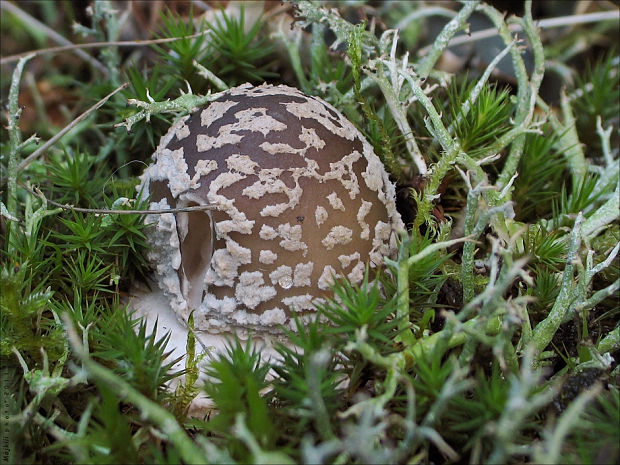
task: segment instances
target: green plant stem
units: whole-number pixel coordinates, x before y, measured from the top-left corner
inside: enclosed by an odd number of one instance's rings
[[[364,359],[378,366],[385,368],[386,372],[385,378],[382,384],[382,393],[373,398],[364,400],[355,404],[350,407],[343,413],[343,417],[347,417],[351,415],[355,415],[359,417],[369,406],[377,412],[381,412],[384,407],[392,398],[398,386],[399,374],[403,372],[406,364],[406,357],[403,356],[406,352],[392,354],[385,356],[381,355],[374,346],[366,342],[367,336],[366,331],[366,327],[356,331],[355,340],[348,343],[344,349],[348,352],[357,351],[362,355]]]
[[[526,258],[517,259],[507,270],[499,270],[499,245],[498,240],[494,240],[489,281],[484,291],[476,296],[473,300],[466,304],[464,308],[458,313],[458,320],[463,321],[470,317],[475,311],[477,315],[484,315],[490,317],[501,301],[502,297],[516,278],[520,276],[522,279],[527,280],[528,275],[522,270],[527,262]],[[499,277],[496,281],[497,275]]]
[[[586,174],[587,170],[587,165],[584,153],[578,137],[575,118],[571,107],[570,100],[562,90],[560,103],[563,119],[563,136],[560,142],[566,149],[563,153],[567,159],[572,176],[573,184],[578,185]]]
[[[619,215],[620,205],[620,179],[615,191],[608,200],[593,213],[589,217],[583,224],[582,234],[588,238],[592,237],[604,227],[617,219]]]
[[[431,48],[416,68],[418,75],[424,79],[428,77],[436,63],[448,45],[450,41],[457,32],[467,27],[467,20],[478,6],[480,0],[466,2],[454,18],[447,23],[439,35],[435,39]]]
[[[329,416],[325,403],[321,395],[321,386],[318,384],[321,378],[320,373],[325,371],[325,366],[331,357],[328,350],[324,349],[312,354],[311,353],[309,362],[306,366],[306,378],[308,381],[308,386],[312,404],[315,415],[314,419],[317,430],[320,434],[323,440],[328,440],[333,438],[334,434],[330,423]]]
[[[194,66],[198,69],[198,73],[213,84],[219,91],[226,91],[229,87],[218,77],[211,71],[203,66],[196,60],[193,61]]]
[[[386,77],[384,71],[382,63],[378,61],[375,73],[364,67],[364,72],[378,85],[381,91],[384,96],[389,109],[400,131],[404,138],[411,160],[417,168],[419,174],[423,176],[427,175],[427,168],[426,164],[413,135],[413,132],[408,122],[405,107],[400,101],[393,87]]]
[[[587,165],[583,151],[580,145],[576,129],[574,116],[570,104],[570,100],[566,95],[564,91],[561,92],[561,107],[564,122],[561,122],[547,104],[539,97],[537,97],[537,105],[548,115],[548,119],[555,132],[563,135],[559,141],[560,149],[565,156],[571,172],[571,177],[574,183],[579,184],[587,172]]]
[[[539,354],[548,346],[559,327],[564,320],[571,306],[573,298],[573,273],[575,266],[575,262],[578,258],[578,251],[581,244],[581,234],[583,219],[581,211],[577,217],[571,234],[570,243],[566,264],[562,278],[560,291],[551,310],[546,318],[536,325],[532,332],[532,344],[537,354]]]
[[[143,109],[138,112],[126,118],[124,122],[115,124],[115,127],[124,126],[128,132],[131,130],[132,126],[143,119],[149,122],[152,115],[156,114],[167,113],[185,114],[189,113],[194,109],[221,96],[221,93],[203,95],[193,94],[190,87],[186,94],[182,90],[180,96],[173,100],[156,101],[147,93],[148,102],[135,99],[128,99],[127,103]]]
[[[455,12],[449,9],[440,6],[436,7],[428,6],[429,7],[416,9],[412,11],[399,21],[394,27],[396,29],[402,30],[406,28],[410,23],[418,20],[424,18],[432,16],[441,16],[446,17],[452,19],[456,16]]]
[[[425,186],[423,196],[418,206],[418,214],[414,222],[414,229],[417,229],[426,220],[431,209],[434,201],[437,197],[437,191],[441,182],[451,167],[456,161],[462,150],[458,141],[452,139],[430,99],[424,92],[417,82],[408,73],[403,73],[403,77],[408,81],[415,95],[426,110],[429,116],[433,126],[429,127],[429,131],[438,139],[445,153],[434,166],[430,174],[428,181]]]
[[[397,298],[397,317],[399,321],[398,328],[400,332],[399,337],[405,345],[409,346],[415,343],[415,338],[411,328],[411,324],[409,319],[410,309],[409,282],[409,267],[408,263],[409,255],[409,244],[410,240],[408,236],[403,235],[399,251],[398,261],[392,264],[397,267],[397,287],[398,291]]]
[[[610,352],[617,351],[620,347],[620,326],[617,327],[605,336],[598,344],[597,348],[600,354],[604,354]]]
[[[290,31],[295,35],[294,40],[290,40],[287,36],[287,32],[282,29],[285,22],[280,22],[277,31],[271,35],[275,38],[279,38],[284,44],[287,50],[291,66],[299,83],[300,83],[302,89],[305,93],[309,93],[311,89],[307,79],[303,70],[299,48],[301,41],[301,32],[298,30]]]
[[[470,302],[474,296],[474,276],[473,272],[474,264],[474,243],[465,243],[463,247],[461,267],[461,280],[463,288],[463,303]],[[469,235],[473,233],[475,225],[475,215],[477,210],[479,194],[482,187],[480,184],[473,189],[467,178],[469,186],[465,214],[464,234]]]
[[[531,10],[532,2],[528,0],[525,4],[525,15],[521,21],[532,48],[534,59],[534,68],[529,81],[526,74],[516,73],[519,82],[518,95],[518,103],[515,116],[516,125],[526,128],[532,119],[537,95],[545,73],[545,60],[543,47],[538,31],[534,25]],[[525,134],[521,134],[514,141],[497,182],[497,186],[502,189],[507,185],[516,172],[523,150],[525,142]],[[507,42],[509,34],[503,38]],[[519,67],[520,72],[526,70]],[[523,63],[521,58],[518,63]]]
[[[559,27],[563,27],[594,22],[611,21],[618,21],[620,18],[620,11],[616,10],[600,11],[591,13],[561,16],[537,20],[537,26],[541,29],[547,29]],[[450,47],[471,43],[498,35],[496,27],[486,28],[467,35],[461,35],[452,39],[448,45]],[[511,24],[509,30],[513,32],[520,32],[523,28],[517,24]],[[431,45],[419,49],[418,54],[425,55],[431,47]]]
[[[117,10],[115,10],[113,2],[107,0],[103,1],[99,0],[94,8],[100,11],[101,18],[104,22],[105,26],[105,34],[108,41],[113,42],[117,41],[121,33],[123,26],[127,19],[130,11],[125,9],[120,19]],[[118,86],[120,82],[120,57],[118,51],[118,47],[114,46],[108,46],[102,53],[102,57],[108,70],[108,79],[114,86]]]
[[[462,323],[456,330],[448,328],[418,340],[414,346],[408,349],[414,361],[426,354],[430,353],[437,344],[443,339],[447,339],[446,349],[448,349],[460,346],[472,337],[470,333],[476,332],[481,323],[479,318],[475,317]],[[496,319],[491,319],[485,325],[485,334],[492,336],[497,335],[498,331],[498,325]]]
[[[581,303],[577,305],[576,310],[581,311],[585,310],[589,310],[593,308],[605,299],[614,295],[620,288],[620,278],[613,283],[606,287],[597,291],[589,298],[585,300]]]
[[[470,230],[473,225],[473,220],[475,217],[478,197],[477,193],[471,201],[468,194],[468,203],[466,209],[466,226],[465,233],[474,239],[478,237],[493,217],[498,214],[505,215],[509,205],[508,203],[495,207],[486,209],[476,222],[474,227]],[[463,301],[465,304],[472,301],[474,297],[474,276],[473,272],[475,244],[471,242],[466,242],[463,247],[462,260],[462,269]]]
[[[596,121],[597,133],[601,140],[601,146],[604,157],[608,168],[617,167],[617,164],[612,156],[612,152],[610,144],[610,140],[613,128],[613,126],[609,126],[607,129],[603,129],[602,124],[601,116],[597,115]]]
[[[22,452],[21,441],[18,441],[17,429],[6,419],[15,415],[18,411],[18,407],[16,402],[18,398],[18,386],[21,380],[15,368],[6,363],[2,363],[0,367],[0,393],[2,401],[0,408],[0,412],[2,420],[0,423],[0,450],[3,463],[20,463]]]
[[[617,160],[606,167],[601,169],[600,176],[592,193],[592,197],[597,197],[602,194],[609,189],[609,186],[615,184],[620,177],[620,164]]]
[[[340,15],[334,13],[316,2],[305,0],[299,0],[296,4],[296,8],[299,10],[300,16],[305,17],[311,24],[319,23],[328,25],[336,36],[336,40],[329,46],[333,49],[336,49],[340,43],[346,43],[351,34],[353,29],[357,27],[341,17]],[[363,53],[367,53],[378,45],[378,41],[374,34],[364,30],[363,37]]]
[[[535,64],[535,70],[530,81],[519,47],[511,48],[511,55],[518,84],[517,93],[517,105],[515,117],[515,127],[494,144],[481,158],[485,157],[490,154],[497,153],[510,143],[513,142],[504,167],[496,185],[501,189],[507,184],[514,174],[521,155],[524,143],[524,131],[528,126],[533,114],[535,100],[544,70],[544,55],[540,41],[536,36],[531,17],[531,2],[525,2],[526,13],[523,25],[534,50]],[[479,9],[491,20],[506,45],[510,44],[514,39],[502,13],[490,5],[481,4]],[[496,202],[501,201],[497,197]]]
[[[453,138],[441,120],[441,116],[421,87],[418,80],[413,79],[411,75],[403,72],[402,75],[409,83],[413,92],[428,113],[432,125],[427,125],[428,131],[438,140],[445,153],[434,166],[426,183],[422,200],[418,206],[418,214],[414,222],[414,229],[420,226],[427,217],[434,201],[438,197],[437,192],[442,180],[455,162],[460,161],[465,167],[473,172],[477,182],[486,182],[486,175],[478,163],[462,151],[459,141]]]
[[[233,428],[236,436],[243,441],[250,451],[252,455],[251,462],[260,465],[280,464],[285,465],[292,465],[295,463],[289,456],[282,452],[274,451],[264,451],[245,423],[245,413],[239,413],[235,419],[235,424]],[[222,457],[229,461],[230,457]],[[219,459],[217,463],[221,463]]]
[[[27,61],[31,59],[34,55],[29,55],[19,60],[13,73],[9,94],[9,110],[8,121],[9,143],[9,157],[7,167],[7,202],[6,207],[10,216],[18,217],[17,210],[17,175],[19,171],[18,161],[18,157],[21,150],[21,134],[18,123],[21,112],[18,102],[21,78],[24,67]],[[10,238],[12,226],[10,220],[7,224],[7,230],[6,234],[9,256],[12,256],[12,247]]]

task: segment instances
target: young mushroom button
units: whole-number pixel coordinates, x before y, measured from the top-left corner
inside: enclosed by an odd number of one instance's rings
[[[147,220],[153,223],[149,258],[156,267],[158,284],[170,298],[172,309],[185,321],[193,310],[196,329],[212,333],[253,331],[278,334],[280,324],[290,325],[295,314],[306,317],[313,312],[313,300],[325,297],[334,277],[345,276],[355,283],[362,280],[367,262],[372,268],[381,264],[385,256],[395,256],[395,234],[404,227],[395,207],[395,191],[382,164],[360,132],[331,105],[316,97],[310,97],[291,87],[266,85],[255,87],[245,85],[229,90],[216,100],[178,121],[163,138],[153,157],[155,162],[144,171],[139,188],[150,195],[150,209],[211,205],[207,210],[148,216]]]

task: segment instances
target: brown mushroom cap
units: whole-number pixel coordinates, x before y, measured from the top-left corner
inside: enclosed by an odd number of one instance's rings
[[[154,226],[150,239],[154,248],[149,257],[156,266],[159,286],[171,297],[172,308],[185,320],[193,309],[196,329],[215,333],[252,331],[277,333],[280,324],[290,324],[295,312],[303,317],[314,313],[313,299],[324,298],[335,276],[347,276],[353,283],[363,280],[366,262],[375,267],[396,252],[395,233],[404,227],[395,207],[395,191],[382,164],[360,132],[333,107],[319,98],[306,96],[292,87],[264,85],[255,88],[246,84],[229,90],[219,98],[176,123],[163,138],[153,157],[155,161],[142,175],[140,188],[150,195],[150,208],[171,208],[210,204],[212,210],[148,216]]]

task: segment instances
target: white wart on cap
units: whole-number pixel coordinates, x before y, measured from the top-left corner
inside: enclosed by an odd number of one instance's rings
[[[306,317],[314,312],[313,300],[324,298],[335,276],[347,276],[353,283],[362,281],[367,262],[374,268],[396,252],[395,234],[404,227],[395,207],[395,191],[382,164],[360,132],[332,106],[317,97],[310,97],[291,87],[264,85],[255,88],[247,84],[230,90],[216,100],[176,123],[163,138],[153,157],[155,161],[142,175],[140,188],[150,195],[150,209],[211,205],[211,210],[147,216],[153,225],[149,258],[156,266],[158,284],[170,298],[173,310],[185,321],[193,309],[196,330],[214,333],[278,333],[280,324],[290,325],[295,314]]]

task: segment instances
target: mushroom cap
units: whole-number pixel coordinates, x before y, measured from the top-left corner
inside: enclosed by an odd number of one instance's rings
[[[149,258],[156,268],[158,284],[170,298],[172,309],[185,321],[193,310],[195,328],[200,331],[243,333],[247,331],[278,334],[282,325],[292,326],[294,314],[306,319],[316,311],[312,301],[325,298],[334,278],[344,276],[356,283],[363,279],[366,263],[375,268],[396,254],[396,233],[404,228],[395,206],[395,190],[381,162],[360,132],[331,105],[319,98],[307,96],[292,87],[265,85],[254,87],[247,84],[229,90],[207,105],[180,119],[163,137],[153,157],[155,162],[144,171],[138,189],[150,197],[150,209],[211,205],[209,210],[148,215],[146,220],[152,223]]]

